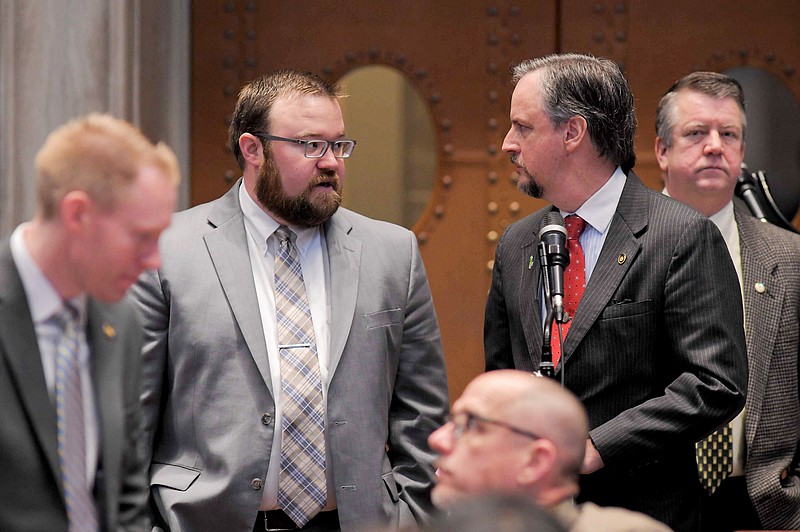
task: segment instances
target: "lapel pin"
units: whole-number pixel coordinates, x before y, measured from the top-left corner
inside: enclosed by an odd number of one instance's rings
[[[534,257],[531,255],[529,259],[528,269],[531,270],[534,263]]]
[[[116,334],[115,328],[111,325],[107,323],[104,323],[102,327],[103,333],[109,338],[113,338],[117,335]]]
[[[626,262],[627,258],[626,254],[622,253],[618,255],[617,261],[619,265],[623,265]]]
[[[755,291],[760,294],[761,294],[765,293],[766,289],[765,285],[761,282],[756,282],[754,286]]]

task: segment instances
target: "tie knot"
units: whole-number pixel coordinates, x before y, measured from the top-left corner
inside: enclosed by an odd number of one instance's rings
[[[71,324],[77,328],[78,315],[77,310],[72,305],[65,303],[63,307],[53,314],[51,319],[63,330],[67,330],[68,326]]]
[[[281,225],[276,229],[274,233],[277,237],[281,245],[284,246],[292,242],[292,238],[294,235],[293,231],[286,226]]]
[[[586,225],[586,221],[577,215],[573,214],[566,217],[565,220],[566,230],[567,228],[568,239],[578,239],[584,230]]]

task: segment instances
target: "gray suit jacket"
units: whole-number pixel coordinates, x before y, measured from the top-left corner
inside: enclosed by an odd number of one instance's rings
[[[134,291],[143,311],[147,338],[144,353],[144,391],[145,427],[152,444],[151,491],[156,508],[167,529],[190,531],[252,531],[262,495],[273,440],[274,398],[267,354],[236,184],[224,197],[176,215],[162,242],[163,268],[157,273],[143,276]],[[394,526],[429,513],[433,455],[427,447],[426,437],[442,423],[449,404],[440,335],[429,288],[415,238],[412,232],[341,209],[323,226],[330,264],[331,332],[326,436],[340,520],[344,531],[366,522]]]
[[[723,239],[712,222],[695,211],[644,186],[633,173],[629,174],[603,247],[564,344],[564,353],[555,376],[581,399],[588,412],[592,438],[606,467],[581,479],[581,498],[606,506],[619,506],[647,513],[680,531],[697,527],[700,491],[694,456],[694,443],[741,411],[748,381],[739,282]],[[539,367],[542,341],[537,234],[546,208],[510,226],[498,244],[491,288],[486,307],[485,334],[486,369],[511,367],[532,371]]]
[[[67,519],[57,452],[55,407],[48,393],[35,331],[23,286],[6,240],[0,247],[0,530],[27,531],[67,531]],[[95,495],[103,530],[148,530],[146,468],[140,443],[139,372],[139,353],[141,349],[141,332],[133,307],[128,303],[110,305],[89,301],[87,335],[91,351],[93,380],[100,432],[100,468],[96,482]]]
[[[763,526],[770,529],[800,529],[800,390],[798,382],[800,347],[800,237],[770,224],[765,224],[750,216],[744,205],[735,202],[735,215],[739,230],[742,259],[746,331],[750,378],[746,407],[745,432],[747,450],[746,471],[747,489]],[[756,283],[762,283],[767,290],[756,291]]]

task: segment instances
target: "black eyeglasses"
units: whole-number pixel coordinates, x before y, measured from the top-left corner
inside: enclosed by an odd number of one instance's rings
[[[258,133],[251,133],[256,137],[273,141],[289,142],[297,144],[304,145],[305,149],[304,154],[306,158],[322,158],[331,146],[334,157],[339,158],[348,158],[352,153],[356,144],[356,140],[344,139],[330,141],[319,139],[301,139],[287,138],[273,135]]]
[[[478,428],[479,423],[483,423],[502,427],[510,431],[523,436],[534,439],[540,439],[541,437],[531,432],[521,429],[502,421],[484,417],[475,414],[471,412],[464,412],[456,414],[450,415],[446,417],[446,422],[453,423],[453,438],[460,439],[465,433],[473,431]]]

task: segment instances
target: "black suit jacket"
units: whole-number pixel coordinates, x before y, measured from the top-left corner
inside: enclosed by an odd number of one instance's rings
[[[0,531],[67,531],[67,519],[57,452],[55,407],[48,393],[35,331],[23,286],[6,240],[0,247]],[[150,530],[146,509],[148,489],[140,435],[141,418],[139,405],[141,332],[133,307],[128,303],[110,305],[89,301],[87,337],[91,349],[93,382],[98,416],[100,444],[100,465],[95,492],[102,530]]]
[[[566,338],[556,377],[581,399],[588,412],[591,437],[606,467],[581,479],[581,498],[602,505],[622,506],[647,513],[679,530],[696,529],[700,490],[694,456],[694,443],[734,417],[744,405],[747,371],[740,285],[725,244],[714,223],[695,211],[644,186],[634,174],[630,172],[599,257]],[[537,244],[541,221],[550,206],[508,227],[498,245],[485,322],[486,369],[511,368],[535,371],[541,358],[542,331]]]
[[[734,210],[740,236],[747,344],[750,378],[746,407],[745,430],[747,452],[746,469],[747,491],[764,528],[793,530],[800,529],[800,392],[798,384],[798,358],[800,354],[800,237],[770,224],[765,224],[750,216],[744,205],[735,202]]]

